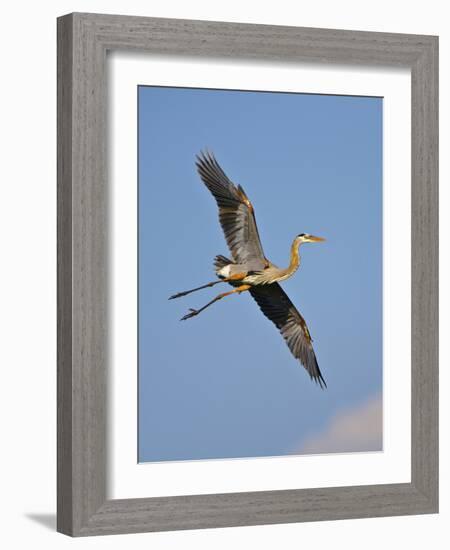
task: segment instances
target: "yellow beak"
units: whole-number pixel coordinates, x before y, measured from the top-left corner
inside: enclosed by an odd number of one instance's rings
[[[311,242],[324,242],[325,240],[325,238],[310,235],[308,238],[308,241]]]

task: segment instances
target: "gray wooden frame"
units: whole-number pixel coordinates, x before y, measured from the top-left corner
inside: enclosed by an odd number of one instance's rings
[[[73,536],[202,528],[430,513],[438,511],[438,70],[438,37],[380,33],[75,13],[58,18],[58,483],[57,530]],[[106,51],[124,49],[164,54],[301,61],[410,67],[412,74],[412,257],[412,483],[134,499],[109,501],[106,497],[106,430],[108,307],[107,293],[108,207],[108,184],[106,166]]]

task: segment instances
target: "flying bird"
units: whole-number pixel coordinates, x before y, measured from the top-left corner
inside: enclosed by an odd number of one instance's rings
[[[300,263],[299,247],[305,243],[320,242],[326,240],[306,233],[301,233],[294,238],[290,250],[290,262],[288,268],[280,268],[267,259],[263,251],[257,227],[254,209],[242,186],[234,184],[226,175],[212,153],[201,153],[196,158],[196,166],[201,179],[216,200],[219,211],[219,219],[232,259],[219,255],[215,257],[214,266],[218,279],[196,288],[174,294],[168,299],[175,299],[220,283],[228,283],[235,289],[220,294],[199,309],[192,309],[180,320],[186,320],[198,315],[214,303],[229,295],[242,293],[248,291],[257,303],[264,315],[274,323],[284,338],[292,354],[304,366],[311,378],[323,388],[326,384],[319,368],[312,344],[312,339],[306,323],[301,315],[282,288],[278,283],[291,277],[298,270]]]

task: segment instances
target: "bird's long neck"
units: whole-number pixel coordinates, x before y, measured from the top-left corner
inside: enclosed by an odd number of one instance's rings
[[[298,268],[300,264],[300,260],[299,249],[300,243],[299,243],[296,238],[291,245],[290,256],[290,263],[287,269],[286,270],[287,274],[292,275]]]

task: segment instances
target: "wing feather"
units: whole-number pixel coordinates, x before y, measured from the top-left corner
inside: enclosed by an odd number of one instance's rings
[[[264,255],[256,223],[253,207],[242,186],[233,184],[226,175],[212,154],[208,153],[202,153],[197,157],[196,166],[201,178],[216,200],[219,210],[219,220],[229,248],[235,262],[241,264],[254,263],[262,268],[268,263]]]
[[[274,323],[284,338],[293,356],[300,361],[307,371],[310,377],[322,388],[327,386],[319,368],[312,344],[312,340],[307,325],[305,321],[292,302],[278,283],[268,285],[252,287],[249,291],[266,317]]]

